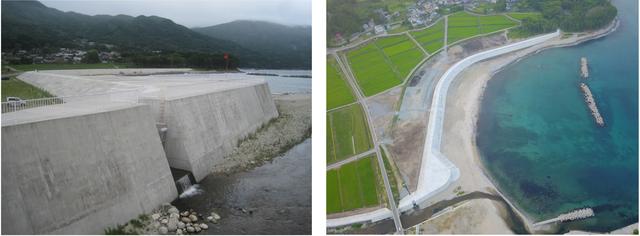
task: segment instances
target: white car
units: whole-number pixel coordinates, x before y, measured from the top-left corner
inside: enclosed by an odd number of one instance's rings
[[[22,98],[16,97],[7,97],[6,99],[7,105],[11,107],[20,107],[25,106],[27,105],[25,100],[20,99]]]

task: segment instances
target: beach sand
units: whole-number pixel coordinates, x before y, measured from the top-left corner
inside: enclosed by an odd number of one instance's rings
[[[514,234],[500,217],[505,214],[505,208],[499,203],[486,199],[476,199],[464,202],[449,210],[445,210],[443,213],[431,218],[431,219],[420,224],[420,234],[509,234]]]

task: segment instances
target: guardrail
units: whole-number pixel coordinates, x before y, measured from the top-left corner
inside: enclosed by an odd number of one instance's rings
[[[74,102],[85,102],[89,101],[106,102],[120,102],[139,103],[139,97],[140,91],[136,90],[128,90],[124,91],[116,91],[104,93],[83,95],[75,96],[55,97],[23,100],[3,102],[1,104],[1,113],[13,112],[28,109]],[[98,102],[95,106],[99,106]]]

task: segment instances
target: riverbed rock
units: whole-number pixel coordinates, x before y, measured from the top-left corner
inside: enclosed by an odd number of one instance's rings
[[[190,215],[190,212],[188,211],[184,211],[180,213],[181,216],[186,217]]]
[[[164,218],[160,220],[161,225],[162,224],[166,224],[164,225],[168,224],[168,219]]]
[[[208,225],[203,223],[201,223],[199,227],[204,230],[208,229]]]
[[[184,233],[182,229],[177,229],[176,232],[177,235],[181,235],[184,234]]]
[[[190,226],[186,228],[187,232],[191,233],[195,232],[195,228]]]
[[[167,212],[170,214],[173,213],[179,214],[179,210],[175,207],[172,206]]]
[[[161,216],[159,213],[156,213],[151,215],[151,219],[155,221],[159,219]]]
[[[176,219],[172,219],[174,218],[170,219],[169,220],[167,226],[168,230],[171,232],[173,232],[177,230],[179,221]]]
[[[185,223],[191,223],[192,222],[190,218],[186,217],[182,217],[180,220]]]
[[[168,232],[168,231],[167,227],[162,226],[158,229],[158,233],[162,235],[166,235]]]
[[[200,232],[202,230],[199,226],[195,226],[194,228],[196,232]]]
[[[198,221],[198,217],[195,215],[193,214],[189,216],[189,218],[191,221],[192,222],[197,222]]]
[[[155,230],[156,229],[158,229],[161,225],[159,222],[155,221],[151,223],[150,226],[151,228]]]
[[[221,219],[220,215],[216,214],[218,213],[212,212],[211,211],[211,216],[216,220],[220,220]]]
[[[179,221],[177,224],[177,228],[180,229],[184,229],[186,226],[186,224],[182,222]]]
[[[177,213],[170,213],[169,218],[170,219],[174,219],[178,220],[180,217],[181,216]]]

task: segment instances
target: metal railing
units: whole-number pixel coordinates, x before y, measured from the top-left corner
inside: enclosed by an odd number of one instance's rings
[[[104,93],[83,95],[73,96],[55,97],[35,99],[22,100],[3,102],[1,104],[1,113],[13,112],[28,109],[74,102],[87,102],[91,101],[100,102],[121,102],[138,103],[140,91],[138,90],[128,90],[124,91],[116,91]],[[96,106],[100,106],[100,103],[96,103]]]

